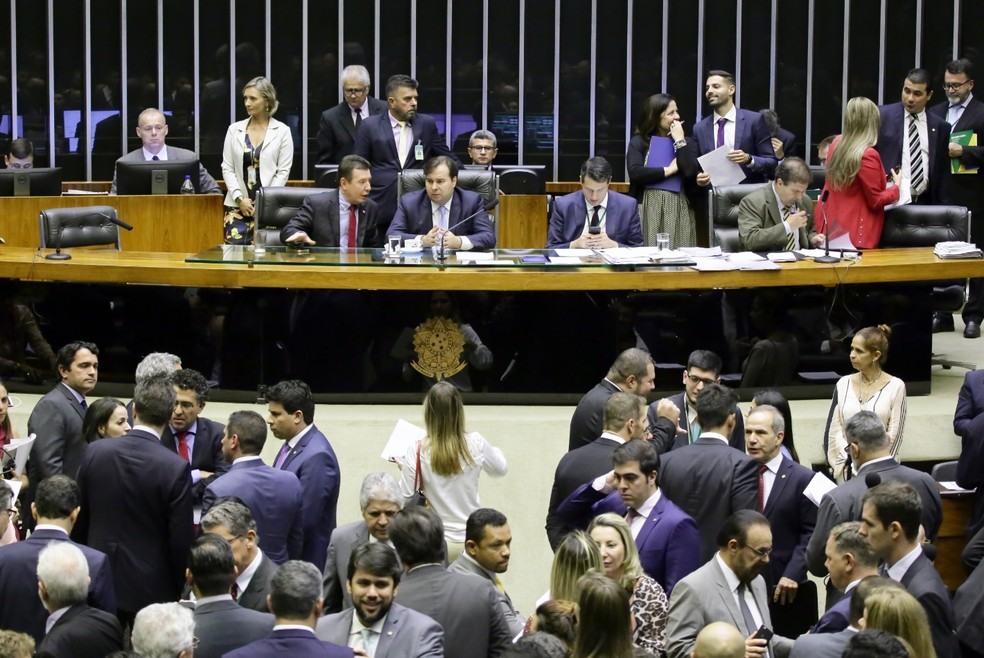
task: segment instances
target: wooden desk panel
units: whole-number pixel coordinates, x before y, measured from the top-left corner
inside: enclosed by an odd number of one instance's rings
[[[966,579],[967,575],[962,563],[961,555],[967,543],[966,526],[973,510],[974,494],[969,492],[941,492],[943,521],[935,544],[937,548],[937,557],[935,564],[942,580],[950,591],[954,592]]]
[[[546,213],[547,203],[545,195],[501,195],[497,219],[499,223],[497,247],[512,249],[533,248],[543,248],[547,242],[547,218]]]
[[[576,181],[548,181],[546,184],[546,192],[550,194],[559,195],[582,190],[580,182]],[[627,193],[629,188],[629,183],[625,182],[613,182],[609,185],[611,190],[622,193]]]
[[[154,251],[186,254],[196,252],[222,242],[222,197],[218,195],[159,195],[155,196],[73,196],[51,197],[0,197],[0,235],[5,239],[8,246],[36,248],[39,242],[38,218],[41,211],[50,208],[81,207],[103,205],[115,207],[120,219],[134,226],[133,231],[121,230],[122,250],[127,251]]]

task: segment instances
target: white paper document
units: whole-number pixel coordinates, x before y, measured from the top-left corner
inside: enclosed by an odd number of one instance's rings
[[[849,233],[845,233],[833,238],[829,242],[829,247],[831,250],[838,249],[838,250],[843,249],[854,250],[855,248],[851,241]]]
[[[22,487],[22,481],[19,479],[11,479],[9,480],[4,480],[4,483],[11,489],[12,493],[12,502],[17,500],[20,491]]]
[[[782,268],[777,264],[764,258],[760,260],[739,261],[737,264],[739,270],[746,271],[754,270],[759,271],[777,271]]]
[[[706,248],[704,247],[682,247],[677,250],[694,258],[708,258],[721,256],[723,253],[720,246]]]
[[[456,251],[456,257],[459,262],[472,261],[490,261],[494,260],[495,253],[490,252],[470,251]]]
[[[560,248],[554,250],[559,257],[590,257],[595,256],[595,251],[591,249]]]
[[[818,507],[824,495],[836,487],[835,483],[825,476],[819,473],[816,473],[808,486],[804,490],[803,495],[805,496]]]
[[[766,261],[766,258],[754,252],[748,251],[738,252],[731,253],[726,256],[732,263],[743,263],[761,261]]]
[[[767,257],[770,261],[779,263],[780,262],[795,262],[796,258],[793,252],[786,251],[782,252],[778,252],[768,253]]]
[[[549,259],[550,264],[557,265],[580,265],[584,263],[580,257],[564,256],[551,256]]]
[[[426,435],[425,429],[414,425],[402,419],[399,419],[393,430],[389,439],[381,454],[381,458],[387,461],[396,462],[401,461],[408,451],[410,447],[418,441],[423,439]]]
[[[738,270],[738,265],[723,259],[715,258],[705,258],[695,257],[693,267],[699,271],[723,271]]]
[[[36,437],[36,434],[31,434],[28,438],[14,439],[3,449],[14,457],[16,475],[19,476],[23,474],[25,470],[26,464]]]
[[[710,175],[711,184],[715,186],[734,185],[740,183],[746,178],[746,174],[739,165],[727,159],[730,149],[726,144],[708,153],[697,158],[704,172]]]

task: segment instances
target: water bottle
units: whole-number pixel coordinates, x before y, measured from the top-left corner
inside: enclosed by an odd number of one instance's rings
[[[195,194],[195,189],[191,179],[190,175],[186,175],[185,179],[180,188],[180,194]]]

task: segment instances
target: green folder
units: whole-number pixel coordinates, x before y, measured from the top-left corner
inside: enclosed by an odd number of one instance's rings
[[[963,146],[977,146],[977,135],[971,130],[963,130],[965,131],[952,132],[950,136],[950,143],[957,143]],[[968,167],[962,163],[960,158],[951,158],[951,173],[956,174],[976,174],[978,167]]]

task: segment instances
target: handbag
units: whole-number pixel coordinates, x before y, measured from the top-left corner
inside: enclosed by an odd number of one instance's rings
[[[428,506],[428,502],[423,490],[423,482],[421,473],[420,456],[422,442],[418,442],[416,454],[416,467],[414,483],[414,491],[405,504],[406,507],[419,506]]]

